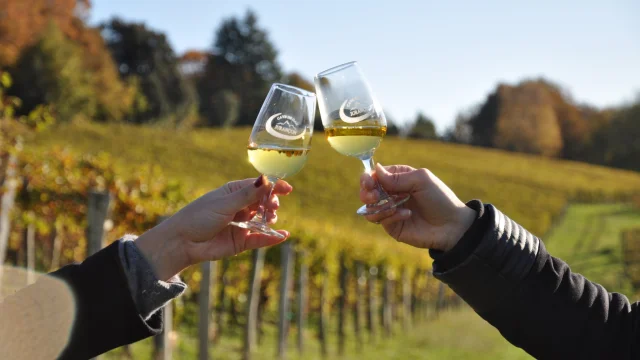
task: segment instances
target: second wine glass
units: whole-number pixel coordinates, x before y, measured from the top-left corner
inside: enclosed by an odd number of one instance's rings
[[[316,102],[315,94],[299,88],[277,83],[272,85],[259,113],[250,136],[247,149],[249,160],[256,170],[265,175],[271,183],[275,184],[277,180],[294,175],[302,169],[306,162],[308,154],[311,148]],[[262,200],[261,208],[253,219],[243,222],[234,222],[230,224],[253,231],[282,238],[284,236],[269,227],[267,221],[265,202],[270,198],[271,192]]]
[[[356,62],[350,62],[332,68],[317,74],[314,80],[319,103],[320,114],[328,141],[335,150],[344,155],[355,157],[361,160],[366,172],[373,173],[375,165],[373,158],[374,152],[379,146],[387,130],[386,118],[369,85],[363,73]],[[379,194],[379,202],[363,206],[356,211],[358,215],[372,215],[395,207],[409,200],[409,195],[387,194],[381,186],[376,182]]]

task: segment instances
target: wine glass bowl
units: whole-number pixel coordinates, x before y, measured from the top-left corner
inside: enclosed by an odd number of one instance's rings
[[[256,170],[265,175],[271,183],[275,184],[277,180],[292,176],[299,172],[305,165],[311,146],[316,103],[316,98],[315,94],[299,88],[283,84],[275,83],[271,87],[258,115],[250,136],[247,151],[249,160]],[[283,236],[269,227],[267,223],[266,210],[263,203],[272,195],[270,194],[262,201],[261,208],[253,219],[245,222],[234,222],[230,224],[257,232],[282,238]]]
[[[387,131],[387,123],[384,113],[358,64],[354,61],[331,68],[316,75],[314,80],[321,116],[327,139],[332,148],[343,155],[355,157],[361,160],[366,172],[373,173],[374,166],[373,155],[380,144]],[[409,200],[409,195],[389,195],[376,183],[381,198],[377,203],[365,205],[356,211],[360,215],[370,215],[393,208]]]

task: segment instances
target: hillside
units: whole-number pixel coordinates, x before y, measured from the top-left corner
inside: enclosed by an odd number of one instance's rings
[[[416,167],[427,167],[454,189],[463,200],[478,198],[496,205],[539,236],[549,231],[553,218],[559,215],[569,199],[584,201],[626,197],[630,193],[640,193],[640,174],[577,163],[436,142],[408,140],[389,137],[384,141],[375,158],[383,164],[404,163]],[[149,163],[162,167],[167,175],[203,189],[216,187],[231,179],[258,176],[248,161],[245,148],[250,129],[177,131],[170,129],[131,126],[127,125],[64,124],[34,137],[33,142],[38,149],[70,146],[80,151],[89,153],[108,152],[118,159],[118,166],[123,172],[131,171]],[[349,226],[356,225],[359,231],[377,237],[381,235],[379,229],[358,218],[354,213],[358,205],[358,182],[362,167],[358,160],[342,156],[329,147],[323,135],[316,133],[308,163],[301,172],[288,180],[294,185],[295,190],[291,197],[282,201],[281,227],[303,219],[307,228],[311,222],[325,229],[328,224]]]
[[[577,163],[436,142],[406,140],[390,137],[383,142],[376,158],[384,164],[404,163],[417,167],[428,167],[454,189],[463,200],[478,198],[495,204],[535,233],[549,236],[546,241],[554,254],[567,259],[571,265],[580,267],[588,276],[612,289],[630,294],[628,283],[621,277],[619,232],[625,228],[639,225],[638,211],[626,205],[568,205],[572,200],[577,202],[614,200],[640,193],[640,174]],[[162,168],[168,177],[181,180],[196,188],[205,189],[216,187],[231,179],[258,176],[246,158],[246,140],[251,129],[179,131],[168,129],[122,125],[64,124],[31,138],[30,147],[35,153],[57,147],[70,147],[85,153],[109,152],[117,161],[117,170],[123,178],[150,163]],[[358,179],[362,170],[359,161],[341,156],[331,149],[322,134],[317,134],[308,163],[301,173],[288,180],[296,187],[293,195],[283,200],[279,226],[292,230],[294,236],[315,239],[315,253],[330,257],[336,255],[330,248],[346,248],[356,253],[376,249],[393,255],[400,262],[424,261],[423,266],[430,263],[427,255],[391,240],[377,227],[369,224],[354,214],[358,205]],[[523,352],[510,346],[491,327],[469,310],[444,315],[438,322],[421,325],[416,336],[399,337],[375,348],[376,353],[385,351],[389,358],[399,358],[405,355],[418,358],[445,357],[502,358],[529,358]],[[228,354],[229,358],[237,358],[238,336],[230,333],[218,344],[212,346],[216,354]],[[190,359],[196,348],[189,326],[182,325],[178,353]],[[137,345],[132,349],[142,358],[148,358],[149,341]],[[317,346],[314,329],[309,328],[308,335],[310,346]],[[384,241],[389,246],[377,247],[370,245]],[[485,336],[482,342],[474,341],[479,335]],[[428,328],[447,329],[435,333]],[[275,343],[269,334],[267,344]],[[117,358],[122,355],[117,351],[112,354]],[[274,352],[261,347],[261,351]]]

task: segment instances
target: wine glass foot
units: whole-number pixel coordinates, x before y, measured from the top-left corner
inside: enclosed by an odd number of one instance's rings
[[[277,232],[264,223],[251,220],[250,221],[240,222],[231,222],[228,224],[252,231],[253,232],[276,237],[284,240],[285,236]]]
[[[406,195],[395,194],[397,195],[391,195],[387,198],[380,201],[374,204],[370,204],[362,206],[357,210],[357,214],[363,216],[376,214],[396,207],[404,203],[410,199],[410,195],[406,194]]]

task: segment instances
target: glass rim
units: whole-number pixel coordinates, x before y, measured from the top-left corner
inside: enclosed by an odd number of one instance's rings
[[[272,87],[280,90],[286,92],[294,94],[294,95],[298,95],[308,97],[316,97],[316,94],[298,87],[293,86],[281,83],[273,83]]]
[[[351,61],[346,63],[345,63],[332,67],[317,74],[316,77],[317,78],[326,76],[342,70],[349,67],[357,64],[357,61]]]

